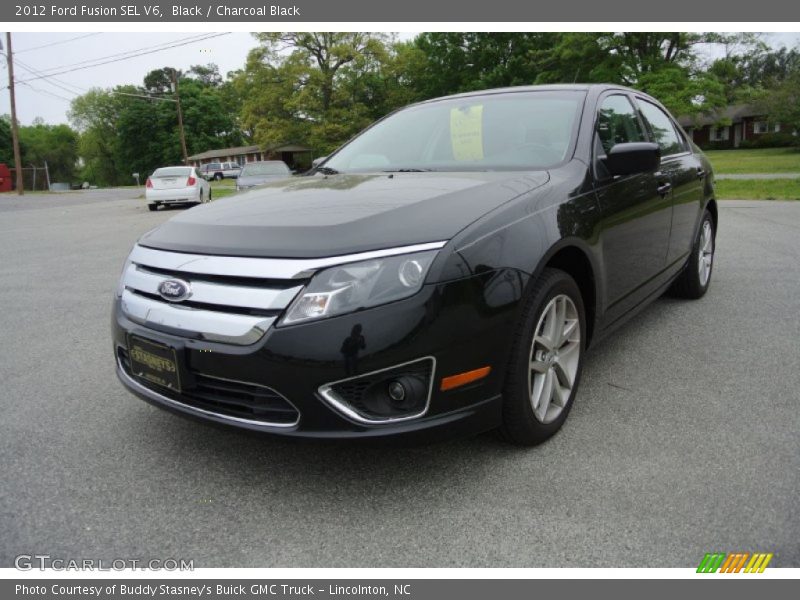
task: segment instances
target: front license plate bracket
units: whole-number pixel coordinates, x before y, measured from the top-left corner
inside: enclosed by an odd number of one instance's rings
[[[179,393],[181,392],[181,382],[180,371],[176,349],[167,345],[133,335],[128,335],[128,351],[132,374],[139,379],[173,391]]]

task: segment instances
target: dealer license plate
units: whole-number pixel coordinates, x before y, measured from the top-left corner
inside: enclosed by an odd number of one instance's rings
[[[129,334],[128,339],[128,349],[131,367],[134,376],[146,381],[177,392],[181,391],[180,377],[176,352],[174,348]]]

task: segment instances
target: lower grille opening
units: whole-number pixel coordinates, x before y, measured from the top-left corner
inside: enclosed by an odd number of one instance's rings
[[[118,359],[124,371],[141,385],[155,392],[179,403],[209,411],[221,415],[247,419],[272,424],[287,426],[294,424],[299,420],[299,412],[289,401],[273,389],[261,385],[223,379],[194,371],[190,371],[195,382],[192,387],[185,389],[180,393],[155,385],[133,375],[127,349],[118,347]]]

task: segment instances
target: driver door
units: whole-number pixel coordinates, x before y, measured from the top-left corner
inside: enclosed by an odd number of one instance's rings
[[[670,234],[672,203],[668,174],[654,172],[612,177],[605,168],[604,161],[605,155],[615,144],[648,141],[644,125],[637,110],[627,94],[615,92],[600,98],[596,119],[594,161],[596,193],[601,213],[599,237],[604,259],[606,291],[605,304],[608,325],[612,323],[650,295],[659,275],[665,268]]]

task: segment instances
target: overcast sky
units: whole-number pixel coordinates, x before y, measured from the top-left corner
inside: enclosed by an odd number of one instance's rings
[[[195,32],[173,33],[31,33],[19,32],[12,35],[15,57],[15,80],[24,81],[38,76],[31,71],[45,72],[54,76],[56,80],[41,79],[31,80],[17,86],[17,104],[18,118],[22,124],[30,124],[37,116],[49,123],[67,122],[69,100],[93,87],[106,88],[121,84],[141,85],[143,78],[149,71],[166,66],[187,70],[191,65],[213,63],[218,65],[222,74],[243,67],[249,50],[257,44],[251,34],[237,32],[187,44],[190,38],[203,37],[216,34]],[[129,59],[61,74],[55,73],[82,65],[75,64],[105,57],[114,60],[114,55],[137,50],[143,53],[158,48],[165,49]],[[765,40],[775,46],[800,44],[800,33],[774,33],[765,35]],[[0,114],[10,113],[8,94],[4,88],[0,96]],[[8,76],[4,59],[0,68],[0,79],[5,86]],[[413,37],[412,33],[403,33],[398,36],[404,40]],[[173,44],[185,44],[171,48],[165,47]]]

